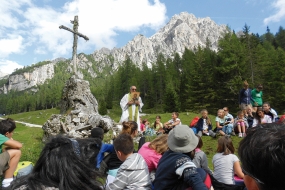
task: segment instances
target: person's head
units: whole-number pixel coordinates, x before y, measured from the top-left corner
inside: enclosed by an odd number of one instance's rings
[[[97,128],[93,128],[91,131],[91,138],[98,138],[102,141],[104,137],[104,130],[102,128],[96,127]]]
[[[118,157],[121,161],[125,161],[128,156],[133,153],[134,149],[134,145],[132,137],[128,134],[120,134],[115,140],[113,144],[114,146],[114,148]]]
[[[131,86],[130,89],[130,93],[135,92],[136,92],[137,88],[136,90],[136,86]]]
[[[102,185],[97,179],[98,176],[101,177],[100,174],[95,169],[96,158],[100,150],[101,146],[101,141],[95,138],[77,139],[71,139],[66,137],[58,136],[53,138],[46,144],[42,150],[38,160],[35,165],[32,172],[26,177],[15,181],[11,189],[14,189],[22,184],[26,184],[30,189],[42,189],[42,185],[49,187],[55,187],[61,189],[88,189],[86,190],[98,189]]]
[[[202,118],[206,119],[208,116],[208,111],[206,109],[202,109],[200,113],[201,113]]]
[[[225,113],[226,116],[229,112],[229,108],[228,107],[224,107],[223,109]]]
[[[172,115],[172,119],[175,119],[179,117],[179,113],[177,112],[173,112]]]
[[[246,110],[248,114],[252,113],[252,111],[253,109],[251,105],[247,105],[246,108]]]
[[[177,125],[176,127],[169,132],[168,138],[167,142],[169,149],[175,152],[183,153],[189,155],[193,160],[195,153],[195,151],[193,151],[197,146],[198,142],[198,138],[195,135],[192,129],[191,129],[186,125]]]
[[[259,92],[263,90],[263,88],[262,84],[258,84],[256,90]]]
[[[230,138],[226,136],[223,136],[218,139],[218,143],[217,152],[219,153],[223,153],[223,155],[234,154],[235,149],[232,143],[232,142],[231,138]]]
[[[264,112],[269,112],[271,107],[270,108],[270,104],[268,102],[264,102],[263,104],[263,108],[262,106]]]
[[[121,124],[123,125],[122,132],[121,131],[122,135],[124,133],[131,135],[133,138],[137,136],[138,130],[138,126],[136,122],[134,121],[126,121]]]
[[[269,123],[271,124],[266,124],[258,125],[257,127],[247,130],[247,135],[240,142],[238,152],[242,166],[244,174],[245,174],[244,181],[248,189],[271,190],[282,190],[285,186],[285,182],[283,177],[285,172],[285,125],[283,124]]]
[[[244,90],[245,88],[246,90],[249,86],[248,82],[245,80],[243,83]]]
[[[145,125],[148,125],[149,123],[147,119],[145,119],[141,122]]]
[[[12,138],[13,134],[14,129],[15,131],[16,126],[15,121],[13,119],[9,118],[5,119],[0,121],[0,134],[1,134],[9,138]]]
[[[257,108],[256,116],[260,118],[263,118],[264,116],[264,112],[263,108],[259,107],[260,108]]]
[[[223,109],[219,109],[217,112],[217,116],[220,118],[223,118],[225,115],[225,113]]]
[[[157,115],[156,118],[155,123],[159,124],[161,121],[161,116]]]
[[[150,148],[155,150],[158,154],[162,154],[167,151],[168,147],[167,142],[168,136],[167,134],[164,134],[157,136],[154,140],[150,142],[149,147]]]
[[[195,136],[198,138],[198,143],[196,148],[202,149],[201,148],[203,147],[203,143],[202,138],[198,135]]]
[[[243,111],[239,111],[238,110],[237,115],[239,119],[243,119],[244,117],[244,115]]]

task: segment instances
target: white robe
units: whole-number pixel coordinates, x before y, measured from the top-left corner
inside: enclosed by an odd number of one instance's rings
[[[124,121],[128,121],[129,119],[129,110],[128,112],[129,105],[126,104],[129,102],[128,98],[129,94],[125,94],[121,100],[120,103],[120,105],[122,109],[122,115],[119,123],[122,123]],[[141,108],[142,108],[144,104],[143,105],[142,101],[140,96],[139,99],[140,105],[139,103],[137,118],[135,118],[134,117],[134,121],[136,121],[138,125],[138,129],[140,132],[140,122],[139,113],[143,111],[142,110]],[[134,104],[130,106],[132,106],[132,107],[133,115],[132,113],[133,117],[135,116],[136,105]]]

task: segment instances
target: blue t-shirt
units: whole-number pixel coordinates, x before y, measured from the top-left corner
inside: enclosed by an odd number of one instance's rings
[[[1,134],[0,135],[0,153],[2,153],[2,146],[8,139],[9,141],[9,138]]]

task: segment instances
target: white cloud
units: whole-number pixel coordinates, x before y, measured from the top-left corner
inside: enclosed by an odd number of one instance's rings
[[[89,37],[89,41],[86,44],[83,38],[79,38],[78,51],[93,50],[103,47],[113,48],[116,44],[115,37],[118,31],[132,32],[137,31],[143,27],[147,27],[153,29],[158,29],[164,24],[167,18],[165,5],[158,0],[113,0],[95,1],[77,0],[69,1],[62,7],[39,7],[31,3],[30,0],[21,0],[19,2],[14,0],[10,1],[6,1],[6,8],[1,11],[8,18],[9,22],[14,23],[14,25],[9,27],[9,32],[15,35],[22,35],[25,40],[20,42],[21,47],[17,46],[12,49],[6,49],[5,55],[18,52],[26,46],[34,46],[34,54],[52,53],[53,58],[66,55],[71,55],[73,40],[73,34],[58,27],[62,24],[70,28],[74,27],[70,22],[77,14],[79,18],[79,32]],[[13,10],[7,7],[15,5]],[[16,38],[16,41],[20,41],[21,38]],[[2,25],[2,27],[8,27],[8,25]],[[25,9],[21,8],[25,5]],[[0,33],[0,40],[2,38]]]
[[[158,0],[103,0],[105,1],[68,0],[63,7],[53,7],[49,6],[39,7],[31,2],[33,0],[5,0],[1,2],[0,11],[0,58],[9,59],[10,54],[22,53],[28,46],[36,54],[52,54],[53,58],[62,56],[71,55],[73,42],[73,34],[58,27],[64,25],[70,28],[74,27],[70,22],[77,14],[79,17],[79,32],[89,37],[89,41],[85,43],[85,39],[79,38],[78,45],[78,52],[94,50],[103,47],[113,48],[116,44],[115,38],[118,31],[135,32],[146,27],[156,30],[165,24],[167,18],[165,5]],[[49,0],[44,1],[49,3]]]
[[[268,17],[263,20],[265,21],[263,21],[265,25],[266,25],[271,22],[278,22],[283,19],[285,19],[285,1],[283,0],[275,0],[272,2],[272,6],[275,10],[276,8],[276,13],[271,16]]]
[[[0,70],[1,72],[6,74],[10,74],[14,71],[15,71],[16,68],[23,68],[23,66],[13,61],[8,60],[0,59]]]
[[[0,58],[3,58],[8,56],[13,53],[20,53],[22,52],[24,47],[23,44],[23,37],[18,35],[9,35],[8,38],[0,39]]]

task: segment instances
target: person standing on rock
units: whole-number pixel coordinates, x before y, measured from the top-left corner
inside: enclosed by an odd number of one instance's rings
[[[143,104],[140,96],[137,97],[139,98],[132,98],[132,93],[136,92],[136,86],[132,86],[130,87],[130,91],[129,93],[124,95],[120,102],[120,105],[122,109],[122,115],[120,121],[121,124],[124,121],[134,121],[138,124],[140,123],[139,114],[142,110],[140,109],[142,108],[144,104]]]

